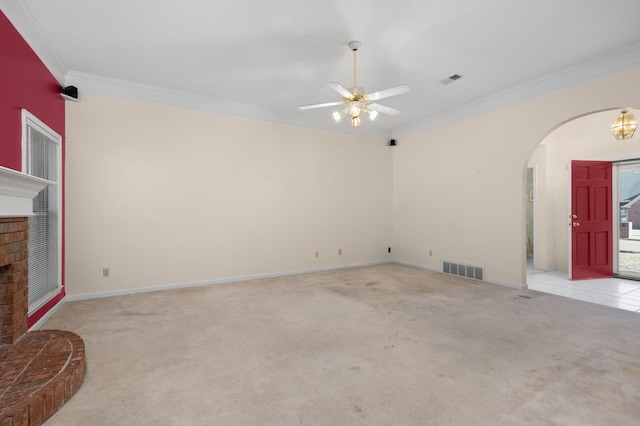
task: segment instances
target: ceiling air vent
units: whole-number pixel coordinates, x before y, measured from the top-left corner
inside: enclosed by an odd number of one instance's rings
[[[441,84],[447,85],[453,82],[462,78],[464,76],[462,76],[458,74],[454,74],[440,81]]]

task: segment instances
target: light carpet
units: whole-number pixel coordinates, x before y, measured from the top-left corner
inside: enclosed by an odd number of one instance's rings
[[[46,425],[64,425],[532,425],[638,424],[640,417],[640,314],[528,290],[518,290],[395,264],[383,265],[66,303],[45,326],[79,333],[86,345],[88,374],[80,391]]]

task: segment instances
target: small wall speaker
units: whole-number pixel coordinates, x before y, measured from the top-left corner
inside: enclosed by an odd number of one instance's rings
[[[62,98],[66,100],[74,101],[78,102],[78,91],[77,87],[73,86],[65,86],[61,94]]]

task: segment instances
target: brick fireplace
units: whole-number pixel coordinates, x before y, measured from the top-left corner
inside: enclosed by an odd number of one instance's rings
[[[15,344],[28,330],[28,230],[29,226],[28,217],[33,215],[33,198],[48,184],[44,180],[4,167],[0,167],[0,346],[7,344]]]
[[[27,276],[28,252],[27,248],[28,238],[28,217],[18,217],[6,218],[0,217],[0,345],[16,343],[28,330],[27,320],[28,316],[28,299]]]
[[[0,365],[2,369],[0,377],[0,425],[23,426],[40,426],[65,404],[81,387],[86,369],[84,342],[80,337],[68,331],[54,330],[28,331],[28,242],[29,218],[33,213],[33,198],[47,185],[46,181],[0,166]]]

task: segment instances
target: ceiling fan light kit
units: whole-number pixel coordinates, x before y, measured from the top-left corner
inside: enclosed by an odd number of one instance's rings
[[[335,111],[332,115],[336,122],[340,122],[344,116],[349,115],[351,119],[350,122],[353,127],[358,127],[361,123],[361,114],[363,114],[372,121],[376,119],[379,113],[394,116],[400,113],[400,111],[374,102],[378,100],[408,92],[411,89],[405,84],[369,94],[367,94],[364,88],[357,86],[356,76],[357,66],[357,51],[362,44],[358,41],[353,41],[349,43],[349,47],[353,52],[354,66],[353,88],[347,89],[339,83],[332,82],[328,83],[330,87],[342,96],[342,101],[326,103],[306,105],[299,106],[300,110],[312,109],[333,106],[344,105],[343,109],[339,111]]]

